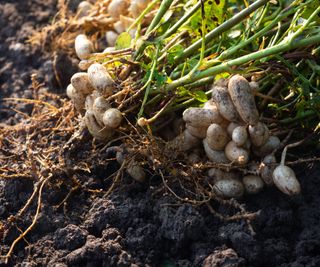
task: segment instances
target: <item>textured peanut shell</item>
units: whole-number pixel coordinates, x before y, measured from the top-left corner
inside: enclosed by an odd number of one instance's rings
[[[249,130],[250,139],[253,145],[257,147],[259,147],[265,144],[267,141],[269,137],[269,131],[267,127],[264,123],[259,122],[255,125],[249,125],[248,132]]]
[[[107,31],[105,35],[107,44],[110,47],[114,47],[117,39],[119,35],[116,32],[112,31]]]
[[[276,159],[274,155],[268,155],[266,156],[265,156],[259,166],[259,171],[260,175],[263,180],[268,186],[273,185],[273,179],[272,175],[275,168],[275,165],[272,164],[276,163]]]
[[[244,191],[244,188],[242,182],[237,179],[231,179],[225,178],[227,179],[222,179],[217,181],[214,186],[213,188],[215,193],[219,196],[223,198],[239,198],[243,195]]]
[[[98,123],[97,119],[96,119],[92,110],[87,110],[84,117],[84,121],[88,129],[92,136],[98,140],[105,141],[111,138],[114,133],[114,132],[112,129],[104,127]]]
[[[264,145],[255,149],[255,154],[261,157],[265,156],[269,154],[279,147],[281,142],[280,143],[280,139],[276,136],[269,136],[269,137]]]
[[[75,40],[75,50],[77,55],[81,60],[89,58],[94,49],[93,48],[93,43],[88,39],[86,35],[82,34],[81,34],[77,36]]]
[[[243,77],[239,75],[234,75],[236,76],[231,77],[228,84],[228,91],[230,95],[232,101],[238,113],[244,122],[251,125],[256,125],[259,120],[259,113],[256,107],[254,96],[248,81]]]
[[[88,75],[86,72],[77,72],[79,73],[75,73],[71,78],[71,83],[76,90],[76,91],[81,93],[85,95],[92,93],[92,92],[94,89],[89,80]]]
[[[300,184],[295,175],[294,171],[289,167],[284,165],[279,165],[281,166],[276,167],[274,171],[273,172],[273,179],[274,183],[279,190],[288,195],[295,195],[300,193],[301,189]]]
[[[217,123],[221,122],[221,117],[218,111],[210,109],[193,107],[186,109],[183,113],[183,120],[187,123],[194,127],[207,127],[211,124],[213,123]]]
[[[121,112],[117,109],[115,108],[111,108],[107,110],[106,110],[103,115],[103,122],[105,126],[115,129],[119,127],[122,121],[122,116]]]
[[[218,124],[213,123],[208,127],[206,137],[207,142],[210,148],[214,150],[223,150],[228,141],[228,136],[226,130],[224,129]]]
[[[245,145],[246,142],[248,138],[248,134],[245,126],[239,126],[235,128],[232,133],[232,141],[234,141],[236,145],[240,147],[241,146]]]
[[[263,180],[258,176],[256,175],[246,175],[248,176],[244,176],[242,181],[246,192],[249,194],[256,194],[262,190],[264,186]]]
[[[207,131],[207,127],[195,127],[193,126],[188,123],[186,123],[186,128],[189,132],[192,135],[198,138],[203,139],[206,137]]]
[[[124,0],[112,0],[108,7],[108,13],[111,17],[115,19],[119,19],[120,15],[124,15],[128,13],[128,9],[129,5],[128,1]]]
[[[204,139],[203,142],[203,146],[206,154],[210,161],[216,163],[228,163],[229,161],[226,156],[224,152],[225,151],[220,151],[211,149],[208,144],[206,139]]]
[[[100,93],[106,96],[110,96],[113,92],[113,88],[114,82],[107,70],[104,66],[98,63],[96,63],[91,65],[88,69],[88,74],[89,80],[93,87]]]
[[[232,101],[228,92],[228,90],[226,87],[214,86],[212,88],[212,97],[218,108],[219,112],[223,117],[229,121],[233,121],[235,122],[239,121],[239,116],[235,107]]]
[[[232,141],[231,141],[226,145],[225,150],[225,154],[228,159],[238,165],[244,165],[248,163],[249,159],[249,154],[247,150],[243,148],[239,147]]]

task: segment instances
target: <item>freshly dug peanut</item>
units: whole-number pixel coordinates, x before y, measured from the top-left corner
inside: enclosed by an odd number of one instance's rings
[[[248,176],[244,176],[242,181],[246,192],[249,194],[255,194],[259,192],[263,189],[264,185],[263,181],[262,180],[259,176],[255,175],[246,175]]]
[[[75,73],[71,78],[71,83],[76,90],[81,93],[85,95],[90,94],[94,89],[89,80],[88,75],[86,72],[77,72],[79,73]]]
[[[92,5],[92,4],[87,1],[83,1],[81,2],[80,2],[77,8],[77,18],[79,18],[89,15],[90,12],[93,6]]]
[[[96,98],[95,98],[92,106],[92,110],[98,122],[103,125],[103,119],[105,111],[109,109],[111,107],[109,103],[106,101],[104,97],[100,96]]]
[[[82,34],[81,34],[77,36],[75,40],[75,50],[78,57],[82,60],[84,59],[88,59],[93,51],[93,43],[88,39],[86,35]]]
[[[281,143],[279,138],[276,136],[269,136],[265,144],[260,147],[256,148],[254,152],[255,152],[255,154],[262,157],[267,155],[272,152],[276,149],[279,148],[280,144]]]
[[[206,154],[210,161],[214,162],[215,163],[228,163],[229,161],[226,156],[224,152],[225,151],[220,151],[211,149],[208,144],[206,139],[204,139],[203,142],[203,146]]]
[[[225,154],[228,159],[233,162],[234,162],[239,165],[244,165],[248,163],[249,159],[249,154],[247,150],[243,148],[239,147],[232,141],[231,141],[226,145],[225,150]]]
[[[220,124],[221,122],[225,120],[220,114],[218,108],[216,104],[213,100],[214,99],[211,99],[207,101],[204,104],[203,109],[209,109],[213,111],[214,111],[215,117],[214,121],[212,122]]]
[[[125,29],[123,23],[120,21],[118,21],[114,23],[113,26],[114,30],[119,34],[120,34],[125,31]]]
[[[122,114],[118,109],[114,108],[109,108],[108,111],[107,109],[103,115],[103,122],[105,126],[115,129],[119,127],[122,121]]]
[[[126,0],[112,0],[108,7],[108,14],[114,19],[119,19],[120,15],[124,15],[127,14],[128,10],[129,4]]]
[[[213,85],[212,92],[212,97],[218,108],[219,112],[223,117],[229,121],[233,121],[235,122],[239,121],[239,116],[233,103],[226,87],[214,86]]]
[[[224,171],[216,168],[212,168],[208,170],[208,175],[211,179],[212,177],[214,182],[215,183],[220,180],[225,179],[238,179],[239,177],[238,173],[231,171],[230,172]]]
[[[207,109],[194,107],[193,107],[186,109],[183,113],[183,120],[190,125],[194,127],[207,127],[218,120],[220,123],[220,114],[215,111],[211,109]]]
[[[227,131],[230,137],[232,137],[232,134],[235,128],[239,126],[242,126],[238,123],[234,122],[230,122],[227,127]]]
[[[112,31],[107,31],[105,35],[106,37],[106,41],[108,46],[110,47],[114,47],[117,39],[119,35],[116,32]]]
[[[244,191],[244,188],[242,183],[238,179],[234,179],[226,178],[227,179],[223,179],[219,180],[215,183],[213,188],[215,193],[219,196],[223,198],[239,198],[243,195]]]
[[[228,84],[228,91],[231,97],[231,99],[238,113],[243,121],[251,125],[256,125],[259,121],[259,115],[258,111],[256,107],[254,96],[252,93],[249,83],[245,78],[240,75],[236,75],[231,77]]]
[[[192,135],[198,138],[203,139],[206,137],[207,131],[207,127],[194,127],[188,123],[186,123],[186,128],[189,132]]]
[[[248,128],[251,141],[254,146],[259,147],[265,144],[267,141],[269,137],[269,131],[267,127],[264,123],[259,122],[255,125],[249,125],[249,128]]]
[[[278,189],[284,193],[290,195],[295,195],[300,193],[301,189],[299,181],[298,181],[294,172],[290,167],[283,165],[279,165],[281,166],[276,167],[273,173],[273,180]]]
[[[78,91],[70,84],[67,88],[67,95],[72,101],[76,110],[81,114],[83,115],[85,111],[85,99],[86,99],[85,95],[80,92],[76,92]]]
[[[171,148],[175,150],[182,151],[187,151],[193,148],[194,148],[198,147],[200,143],[200,139],[195,137],[194,136],[190,134],[188,130],[185,130],[175,138],[172,141],[168,142],[168,146]]]
[[[248,138],[248,134],[245,126],[239,126],[235,128],[232,133],[232,139],[235,143],[239,147],[244,145],[246,142]]]
[[[108,96],[112,94],[113,92],[113,88],[114,82],[107,70],[104,66],[98,63],[96,63],[91,65],[88,69],[88,74],[89,80],[95,89],[102,94]]]
[[[110,139],[114,133],[114,131],[113,130],[109,128],[103,127],[99,124],[92,110],[87,110],[84,117],[84,121],[88,129],[92,136],[98,140],[104,141]]]
[[[259,166],[259,172],[261,177],[266,184],[267,185],[272,185],[273,183],[273,179],[272,175],[274,171],[275,167],[275,165],[271,165],[275,163],[276,163],[276,159],[274,155],[268,155],[266,156],[265,156]]]
[[[228,136],[226,130],[224,129],[218,124],[213,123],[208,127],[206,136],[206,140],[210,148],[214,150],[223,150],[225,147],[228,141]]]
[[[131,160],[128,164],[128,165],[126,170],[129,175],[135,180],[141,183],[145,181],[146,177],[145,171],[144,170],[136,160]]]

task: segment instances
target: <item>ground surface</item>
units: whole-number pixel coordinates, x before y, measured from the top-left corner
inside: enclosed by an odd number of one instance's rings
[[[79,190],[71,197],[63,208],[58,209],[54,206],[63,199],[68,192],[65,187],[44,189],[41,212],[35,228],[16,247],[8,266],[178,266],[221,266],[225,267],[248,266],[280,266],[285,267],[320,266],[320,167],[314,164],[313,168],[302,166],[296,170],[302,185],[302,195],[290,199],[272,187],[257,196],[247,197],[240,200],[248,211],[260,211],[260,215],[252,223],[255,235],[251,233],[245,222],[224,222],[212,216],[204,206],[196,208],[188,204],[172,205],[175,201],[170,195],[164,196],[157,194],[151,184],[139,185],[128,180],[126,186],[114,192],[107,198],[100,194]],[[2,131],[4,124],[13,125],[22,120],[24,116],[15,112],[12,108],[28,113],[32,106],[3,101],[3,98],[10,97],[30,98],[32,94],[30,87],[30,74],[37,73],[50,92],[62,92],[55,81],[50,58],[46,58],[39,49],[31,48],[26,42],[31,30],[49,22],[56,11],[55,1],[28,0],[18,1],[0,0],[0,122]],[[32,192],[34,183],[26,179],[17,179],[9,181],[0,180],[0,220],[4,222],[11,215],[15,214],[24,204]],[[94,189],[107,189],[108,168],[99,165],[91,174],[78,177],[84,187]],[[18,230],[14,228],[0,233],[0,253],[4,253],[18,234]],[[24,230],[31,222],[36,206],[32,205],[21,220],[16,224]],[[215,209],[221,212],[229,212],[228,208],[215,205]],[[0,261],[1,267],[6,265]],[[72,68],[70,61],[68,68]]]

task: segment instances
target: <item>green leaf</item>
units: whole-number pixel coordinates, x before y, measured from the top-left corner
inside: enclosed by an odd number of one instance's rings
[[[317,8],[318,8],[320,4],[320,0],[314,0],[312,3],[308,4],[305,10],[302,15],[302,16],[304,19],[308,19],[315,10]],[[315,17],[314,21],[315,20],[318,23],[320,23],[320,14],[318,13]]]
[[[131,46],[131,42],[132,38],[130,34],[126,32],[124,32],[120,34],[117,39],[116,42],[115,46],[116,50],[118,50],[128,48]]]
[[[207,96],[204,91],[195,91],[191,93],[194,99],[198,101],[203,103],[207,101],[208,100]]]

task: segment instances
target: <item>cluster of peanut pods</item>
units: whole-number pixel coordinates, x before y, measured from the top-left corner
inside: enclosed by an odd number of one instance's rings
[[[218,165],[221,164],[235,166],[242,170],[248,170],[249,175],[245,175],[237,170],[226,171],[219,167],[210,169],[208,175],[213,183],[213,187],[217,195],[227,198],[240,198],[244,193],[255,194],[262,190],[265,185],[270,186],[274,184],[283,192],[289,195],[298,194],[300,190],[300,185],[292,169],[282,163],[277,165],[274,153],[280,146],[279,137],[271,135],[267,125],[260,121],[252,89],[257,89],[257,83],[248,81],[240,75],[235,75],[228,79],[222,79],[214,83],[212,87],[212,99],[206,102],[203,107],[194,107],[186,109],[183,113],[185,130],[167,144],[187,153],[192,162],[203,162],[208,160]],[[84,71],[74,74],[67,89],[67,94],[73,102],[76,109],[83,117],[84,123],[94,138],[103,141],[110,140],[123,121],[123,115],[107,99],[118,91],[114,81],[105,66],[90,59],[94,51],[93,43],[83,33],[75,38],[75,51],[80,60],[79,68]],[[123,0],[112,0],[108,7],[108,14],[115,19],[114,30],[106,32],[106,40],[109,45],[104,52],[113,51],[116,39],[120,33],[127,30],[134,18],[138,17],[148,4],[149,0],[134,0],[130,2]],[[138,162],[132,161],[127,168],[127,172],[135,179],[141,182],[145,179],[145,172]],[[92,6],[88,1],[82,1],[79,6],[78,15],[86,15],[90,10]],[[123,162],[122,154],[118,152],[119,163]],[[133,29],[132,34],[136,34]]]
[[[243,77],[239,75],[235,75],[228,79],[222,79],[216,82],[212,87],[212,99],[206,102],[202,108],[192,107],[185,110],[183,114],[183,119],[185,123],[185,130],[170,143],[183,151],[190,152],[190,161],[199,162],[203,161],[199,147],[203,148],[206,156],[213,163],[233,166],[237,166],[241,169],[248,171],[249,175],[244,175],[243,172],[235,171],[224,171],[219,168],[213,168],[209,170],[208,175],[213,180],[215,192],[222,197],[233,198],[241,197],[244,193],[255,194],[262,190],[265,185],[270,186],[274,184],[283,192],[289,195],[298,194],[300,191],[300,185],[292,169],[282,164],[277,164],[274,153],[279,147],[281,143],[278,137],[271,134],[266,124],[259,120],[259,113],[256,107],[253,91],[253,89],[257,89],[257,82],[249,82]]]

